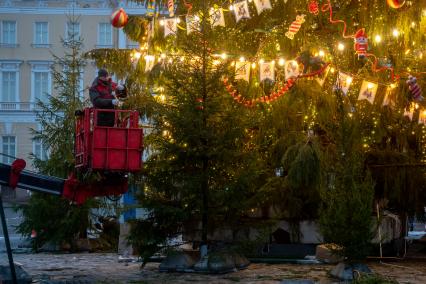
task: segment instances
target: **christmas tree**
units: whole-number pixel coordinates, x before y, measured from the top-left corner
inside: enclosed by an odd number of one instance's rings
[[[424,125],[426,113],[421,92],[425,68],[423,57],[426,1],[322,1],[270,0],[236,1],[159,1],[133,1],[147,4],[148,12],[145,16],[130,16],[124,30],[128,37],[139,42],[140,50],[92,50],[89,55],[98,65],[114,70],[119,78],[126,78],[131,96],[126,107],[139,109],[153,124],[146,141],[150,154],[143,175],[141,203],[149,212],[147,219],[136,222],[133,240],[146,255],[157,251],[167,240],[183,232],[206,244],[210,233],[222,228],[237,228],[257,208],[280,207],[280,217],[297,224],[299,220],[317,218],[322,196],[327,218],[344,210],[350,215],[353,205],[327,210],[329,200],[348,201],[344,190],[354,191],[360,202],[372,202],[372,184],[367,178],[370,171],[375,184],[375,200],[386,200],[390,208],[402,214],[413,214],[425,204],[424,181],[424,172],[426,132]],[[358,217],[351,223],[353,229],[368,216],[372,207],[364,204]],[[327,195],[322,191],[335,184]],[[343,240],[338,244],[347,245],[353,241]],[[364,240],[369,240],[367,236],[353,235]],[[330,176],[337,179],[330,183]]]

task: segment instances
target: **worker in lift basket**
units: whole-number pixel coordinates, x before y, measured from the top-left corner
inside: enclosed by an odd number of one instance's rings
[[[121,106],[121,102],[117,98],[115,95],[115,92],[123,91],[125,87],[114,82],[113,82],[108,73],[105,69],[101,69],[98,71],[98,75],[93,82],[91,87],[89,90],[89,96],[94,108],[103,109],[115,109],[113,108]],[[107,126],[111,127],[114,126],[114,112],[99,112],[97,119],[97,126]]]

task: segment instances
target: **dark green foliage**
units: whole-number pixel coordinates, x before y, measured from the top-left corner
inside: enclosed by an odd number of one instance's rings
[[[323,204],[321,209],[319,222],[321,231],[325,242],[333,243],[343,248],[336,252],[346,257],[348,261],[356,261],[364,259],[368,253],[370,242],[373,237],[373,230],[372,221],[374,193],[374,183],[369,172],[365,170],[364,165],[365,158],[361,150],[362,145],[360,132],[363,130],[359,127],[360,122],[348,116],[345,110],[343,101],[338,103],[337,114],[337,118],[333,137],[339,153],[335,158],[334,164],[329,164],[328,167],[327,179],[322,188],[321,193],[321,197]],[[337,98],[341,98],[341,92],[336,92]]]

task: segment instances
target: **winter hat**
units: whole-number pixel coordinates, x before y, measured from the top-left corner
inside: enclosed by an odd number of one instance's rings
[[[98,77],[107,77],[108,75],[108,71],[104,69],[99,69],[98,73]]]

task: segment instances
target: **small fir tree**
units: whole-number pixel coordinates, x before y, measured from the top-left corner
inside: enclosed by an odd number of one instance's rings
[[[43,174],[65,178],[74,170],[74,149],[75,111],[83,108],[84,103],[81,96],[80,81],[83,69],[86,63],[82,56],[82,42],[73,29],[69,29],[67,39],[61,39],[63,47],[67,50],[63,56],[52,54],[55,63],[51,66],[55,95],[46,94],[49,99],[37,101],[37,121],[40,125],[41,130],[33,129],[34,139],[39,139],[48,152],[48,159],[42,159],[33,155],[35,167]],[[68,200],[44,194],[33,193],[28,204],[20,207],[24,217],[23,221],[18,227],[18,231],[24,235],[30,236],[34,229],[38,234],[34,244],[34,248],[38,248],[47,242],[57,244],[67,243],[71,245],[71,249],[75,249],[75,243],[76,239],[86,234],[86,230],[89,226],[88,214],[93,202],[87,202],[80,206],[75,206]],[[78,23],[78,17],[69,16],[69,23],[71,27]]]

